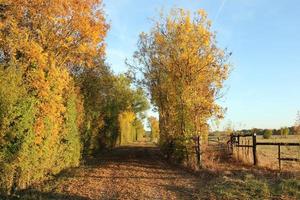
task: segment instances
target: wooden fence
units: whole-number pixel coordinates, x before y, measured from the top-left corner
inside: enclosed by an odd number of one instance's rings
[[[235,134],[231,135],[230,139],[227,143],[232,151],[234,147],[239,148],[252,148],[253,162],[254,165],[257,165],[257,146],[261,145],[268,146],[277,146],[278,148],[278,158],[279,170],[281,170],[281,161],[294,161],[299,162],[300,160],[300,159],[296,158],[286,157],[282,157],[281,154],[281,147],[284,146],[299,146],[300,148],[300,143],[294,143],[286,142],[288,143],[280,142],[257,142],[257,138],[256,134]],[[240,138],[244,138],[242,137],[252,137],[252,144],[242,144],[240,140]]]

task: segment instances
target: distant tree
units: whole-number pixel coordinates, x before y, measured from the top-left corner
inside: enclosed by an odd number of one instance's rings
[[[131,111],[125,111],[121,113],[120,113],[118,117],[119,123],[119,133],[120,131],[119,141],[121,145],[130,143],[134,141],[136,141],[135,131],[133,125],[134,120],[135,122],[136,114]]]
[[[151,139],[153,142],[157,142],[157,141],[159,137],[159,123],[157,119],[154,117],[152,116],[148,118],[148,123],[151,130]]]
[[[280,135],[283,136],[284,134],[284,128],[281,128],[280,131]]]
[[[280,135],[284,137],[287,137],[285,136],[289,135],[290,130],[288,129],[290,128],[284,127],[286,128],[281,128],[280,131]]]
[[[146,135],[145,136],[145,131],[143,123],[140,119],[136,119],[133,123],[133,128],[134,134],[136,138],[135,137],[135,141],[143,141],[143,140]]]
[[[232,135],[230,134],[234,133],[234,126],[232,122],[230,121],[228,121],[224,128],[224,132],[228,135]]]
[[[258,135],[263,135],[265,130],[264,129],[254,128],[248,131],[253,134],[256,133]]]
[[[281,131],[283,128],[279,129],[273,129],[273,135],[282,135]]]
[[[273,133],[273,131],[271,130],[265,130],[263,134],[263,138],[266,139],[272,138],[271,137]]]
[[[298,111],[296,119],[296,121],[294,129],[295,134],[300,135],[300,111]]]
[[[288,127],[289,131],[290,136],[291,135],[295,135],[295,126],[290,126],[292,127]]]

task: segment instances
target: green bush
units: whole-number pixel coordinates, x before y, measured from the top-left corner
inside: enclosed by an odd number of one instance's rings
[[[286,137],[288,136],[290,132],[289,128],[285,127],[286,128],[281,128],[280,131],[281,136]]]
[[[0,72],[0,170],[0,186],[2,193],[9,193],[14,186],[23,184],[22,176],[26,173],[27,170],[21,170],[27,167],[28,162],[24,163],[22,161],[26,154],[30,154],[32,151],[29,146],[34,137],[33,126],[35,118],[35,109],[36,99],[27,95],[25,86],[22,83],[21,73],[14,67],[5,68],[1,67]]]
[[[272,138],[271,137],[273,133],[272,130],[265,130],[263,134],[263,138],[266,139]]]

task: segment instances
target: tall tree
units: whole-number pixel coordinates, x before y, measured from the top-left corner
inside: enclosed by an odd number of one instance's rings
[[[189,11],[181,9],[174,9],[167,17],[162,16],[160,20],[156,22],[149,33],[141,33],[138,45],[138,49],[134,55],[135,64],[131,64],[133,71],[137,73],[141,72],[143,78],[138,81],[147,88],[151,95],[152,103],[158,108],[159,116],[160,135],[162,140],[169,141],[176,137],[195,135],[206,135],[208,132],[208,119],[212,117],[222,117],[222,108],[216,103],[216,99],[220,97],[220,91],[223,86],[223,82],[228,77],[229,66],[226,62],[228,56],[225,51],[217,47],[215,34],[211,30],[211,23],[204,11],[200,9],[192,18]]]

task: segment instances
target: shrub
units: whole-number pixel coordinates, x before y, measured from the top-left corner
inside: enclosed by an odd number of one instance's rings
[[[265,130],[263,134],[263,138],[266,139],[272,138],[271,137],[273,133],[272,130]]]
[[[271,193],[270,194],[270,189],[268,183],[264,180],[260,180],[248,175],[247,175],[242,179],[240,178],[238,179],[230,177],[224,177],[220,178],[221,180],[215,184],[212,190],[213,190],[218,197],[222,197],[222,199],[258,199],[256,200],[265,199],[270,199]]]
[[[286,128],[281,128],[280,131],[280,135],[284,137],[287,137],[285,136],[289,135],[290,131],[289,132],[289,128],[285,127]]]
[[[40,103],[42,99],[27,91],[28,87],[23,80],[22,72],[15,67],[11,66],[4,68],[0,68],[0,170],[0,192],[8,194],[16,190],[25,188],[32,183],[45,179],[48,175],[55,174],[68,167],[79,165],[81,147],[80,142],[80,136],[77,125],[76,95],[73,90],[72,83],[68,83],[64,88],[52,83],[52,92],[48,92],[52,97],[52,101]],[[41,112],[41,105],[45,105],[47,109],[52,108],[46,112]],[[39,118],[42,123],[42,128],[38,129],[37,119]],[[56,111],[63,107],[62,112],[52,112],[52,110]],[[60,81],[62,77],[58,74],[56,80]],[[68,88],[68,92],[66,92],[65,88]]]

